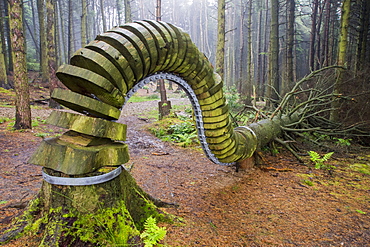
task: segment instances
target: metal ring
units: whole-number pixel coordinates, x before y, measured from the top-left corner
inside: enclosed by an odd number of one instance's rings
[[[119,166],[118,168],[108,173],[96,176],[88,177],[75,178],[61,177],[53,176],[49,175],[45,172],[45,168],[42,169],[42,173],[43,179],[47,182],[51,184],[57,185],[78,186],[82,186],[100,184],[111,180],[115,178],[121,174],[122,170],[122,166]]]
[[[246,126],[239,126],[235,129],[241,128],[248,129],[246,130],[250,131],[253,136],[257,139],[257,135],[255,133],[250,127]]]

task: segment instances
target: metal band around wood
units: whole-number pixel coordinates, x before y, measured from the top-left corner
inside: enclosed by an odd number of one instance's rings
[[[122,170],[122,166],[119,166],[118,168],[108,173],[96,176],[88,177],[74,178],[62,177],[52,176],[48,174],[45,172],[45,168],[42,169],[42,173],[43,179],[47,182],[51,184],[57,185],[76,186],[83,186],[99,184],[109,181],[115,178],[121,174]]]

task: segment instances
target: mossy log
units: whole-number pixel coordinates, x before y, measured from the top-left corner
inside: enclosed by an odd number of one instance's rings
[[[147,218],[151,216],[159,221],[172,221],[171,216],[160,211],[154,203],[155,201],[138,186],[130,174],[123,168],[122,173],[117,177],[107,182],[95,185],[83,186],[63,186],[50,184],[44,181],[40,192],[23,214],[15,223],[0,239],[1,244],[10,239],[25,236],[29,241],[30,246],[46,246],[50,247],[65,246],[143,246],[139,233],[143,230],[143,225]],[[68,177],[68,175],[46,169],[50,175]],[[97,175],[96,172],[89,175]]]

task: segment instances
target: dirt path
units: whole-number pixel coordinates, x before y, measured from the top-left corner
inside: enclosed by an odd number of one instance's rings
[[[211,163],[201,151],[181,148],[158,140],[142,128],[148,123],[141,115],[144,108],[156,108],[156,103],[131,103],[126,106],[119,121],[128,124],[128,141],[131,158],[128,164],[134,166],[132,173],[142,187],[153,196],[165,201],[177,203],[181,207],[164,210],[183,219],[183,224],[166,225],[168,232],[164,243],[171,246],[370,246],[370,176],[355,168],[354,164],[370,164],[370,152],[344,158],[337,156],[333,161],[336,168],[332,177],[323,172],[298,164],[296,160],[282,150],[275,156],[265,155],[264,167],[236,173],[234,167],[223,167]],[[7,122],[0,125],[0,229],[5,229],[13,217],[20,214],[27,203],[38,191],[41,184],[40,167],[27,164],[28,159],[42,139],[34,135],[36,131],[16,132],[7,130]],[[16,241],[4,246],[25,246],[23,242]],[[44,126],[45,131],[50,130],[51,126]],[[156,155],[162,153],[167,155]]]

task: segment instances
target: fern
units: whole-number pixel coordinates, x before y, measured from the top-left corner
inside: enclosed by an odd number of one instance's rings
[[[145,231],[139,236],[143,239],[144,245],[146,247],[152,247],[159,242],[159,241],[164,239],[167,232],[165,227],[158,227],[156,223],[156,219],[151,216],[147,218],[145,224],[144,222],[144,227]]]
[[[331,168],[335,168],[334,166],[325,164],[325,162],[329,160],[334,153],[335,152],[330,152],[326,154],[321,157],[317,152],[313,151],[308,151],[308,153],[310,156],[310,160],[315,164],[315,168],[318,169],[323,169],[330,170]]]

